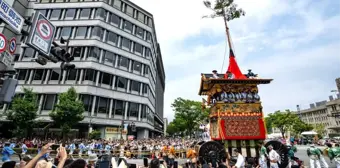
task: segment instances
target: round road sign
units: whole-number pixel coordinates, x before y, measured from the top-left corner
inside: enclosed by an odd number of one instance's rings
[[[12,38],[9,43],[9,52],[13,55],[15,53],[17,45],[16,44],[16,39],[14,38]]]
[[[0,52],[4,52],[6,49],[7,42],[6,37],[2,34],[0,32]]]
[[[37,23],[37,31],[41,37],[45,40],[50,40],[52,36],[52,27],[49,23],[48,21],[44,20],[39,20]]]

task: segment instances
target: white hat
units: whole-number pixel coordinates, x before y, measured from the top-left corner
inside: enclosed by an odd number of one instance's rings
[[[88,160],[89,161],[97,161],[98,159],[97,155],[95,154],[90,154]]]

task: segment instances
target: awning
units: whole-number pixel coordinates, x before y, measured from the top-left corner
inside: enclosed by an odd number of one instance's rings
[[[316,135],[319,134],[314,131],[304,131],[306,132],[302,132],[301,135]]]

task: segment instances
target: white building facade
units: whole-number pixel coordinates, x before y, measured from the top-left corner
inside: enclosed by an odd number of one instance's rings
[[[156,95],[164,96],[165,78],[163,63],[156,63],[162,61],[159,44],[158,45],[152,14],[146,11],[129,1],[117,0],[92,1],[86,0],[39,0],[26,2],[24,16],[31,16],[35,11],[43,14],[57,27],[55,37],[57,43],[61,38],[70,40],[68,52],[72,54],[75,48],[81,48],[81,53],[73,62],[77,68],[73,70],[60,70],[60,63],[56,64],[49,62],[44,67],[31,60],[40,54],[24,44],[19,44],[15,57],[15,68],[18,73],[15,77],[20,81],[16,93],[21,94],[21,87],[29,87],[38,93],[39,115],[39,120],[46,122],[52,122],[47,114],[54,109],[58,99],[58,95],[73,86],[79,94],[79,99],[83,101],[85,107],[84,120],[76,128],[80,138],[88,134],[89,126],[102,132],[102,138],[120,139],[121,134],[118,128],[123,120],[128,123],[134,122],[137,128],[135,138],[148,138],[163,133],[163,101],[156,101]],[[156,83],[163,83],[163,89],[157,92]],[[5,105],[3,111],[10,107]]]

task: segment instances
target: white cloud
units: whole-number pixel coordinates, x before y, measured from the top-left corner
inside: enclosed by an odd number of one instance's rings
[[[246,16],[230,23],[231,32],[236,51],[235,51],[240,67],[244,70],[250,68],[262,76],[274,78],[273,84],[261,86],[261,94],[263,98],[265,112],[289,108],[294,109],[297,104],[306,105],[314,101],[325,99],[330,95],[329,91],[335,87],[334,78],[339,74],[333,74],[335,69],[340,71],[339,60],[340,43],[315,45],[311,48],[305,47],[313,40],[323,37],[340,37],[340,15],[326,18],[320,14],[327,8],[324,1],[320,1],[316,8],[309,5],[316,2],[309,0],[293,1],[271,0],[236,0],[237,4],[246,11]],[[226,35],[222,19],[201,19],[202,16],[209,13],[200,0],[174,0],[168,1],[146,0],[131,0],[154,15],[157,36],[162,49],[163,61],[166,68],[167,79],[165,98],[165,117],[173,119],[173,113],[170,106],[174,99],[178,97],[199,100],[198,92],[200,81],[200,73],[209,72],[213,69],[221,70],[225,45],[225,41],[218,41],[204,45],[188,46],[182,41],[195,37],[209,37],[214,38]],[[288,19],[297,21],[298,25],[294,25],[286,23]],[[287,15],[286,18],[278,17],[283,20],[273,20],[274,16]],[[278,30],[268,28],[275,22]],[[268,55],[270,51],[271,56],[262,57],[261,55]],[[223,70],[223,72],[228,63],[227,59]],[[298,48],[304,44],[305,48]]]

